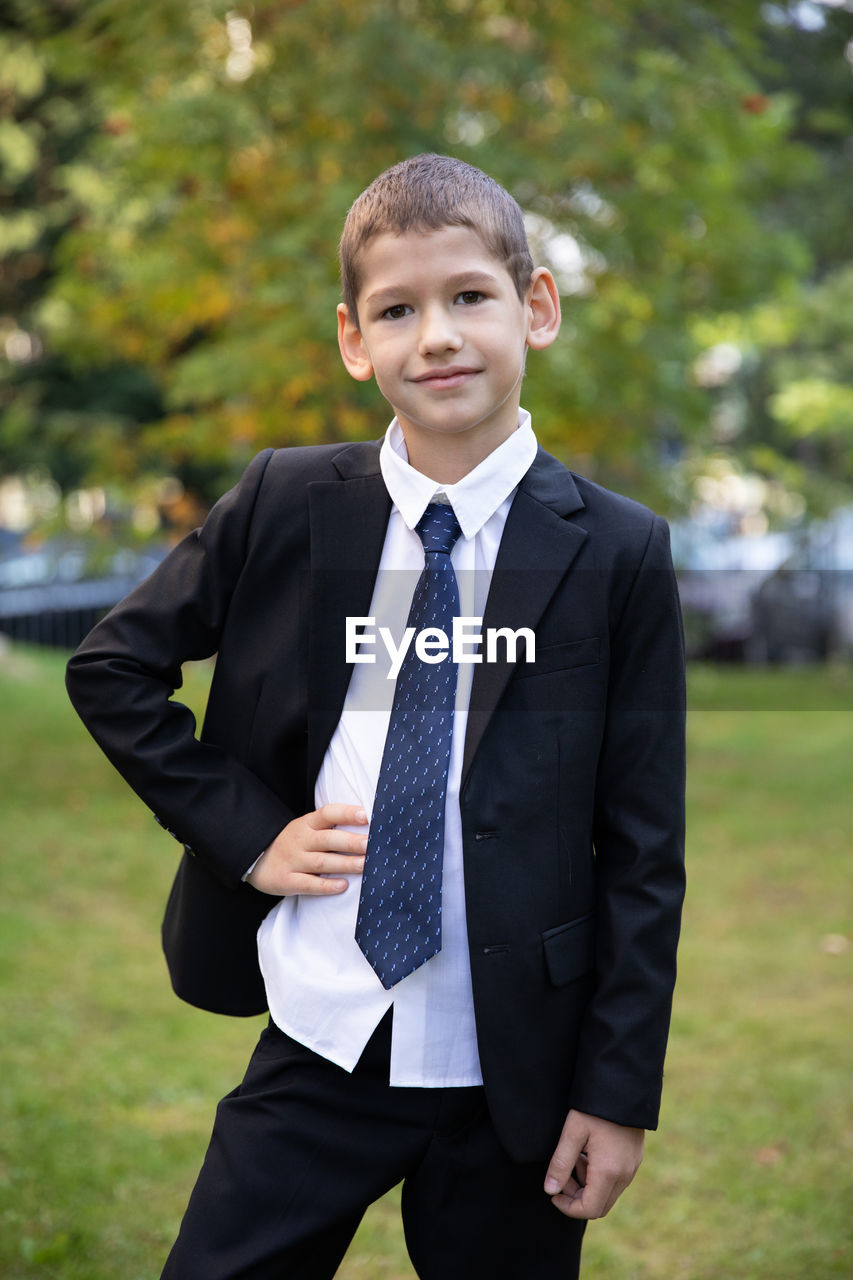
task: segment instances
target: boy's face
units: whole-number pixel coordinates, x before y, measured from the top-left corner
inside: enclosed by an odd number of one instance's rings
[[[377,235],[362,249],[357,328],[343,304],[339,308],[339,338],[343,360],[352,375],[362,381],[373,377],[401,423],[411,462],[464,456],[473,467],[515,430],[527,346],[548,346],[559,327],[559,304],[551,275],[541,267],[535,271],[525,301],[520,300],[512,279],[502,262],[493,256],[476,233],[465,227],[446,227],[435,231]]]

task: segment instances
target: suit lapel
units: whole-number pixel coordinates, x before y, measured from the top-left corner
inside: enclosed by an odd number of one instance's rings
[[[584,506],[570,473],[542,448],[520,484],[506,522],[491,583],[482,628],[534,628],[587,537],[586,531],[564,518]],[[475,666],[462,767],[461,788],[465,783],[472,762],[494,710],[514,670],[514,664],[503,661]]]
[[[310,532],[310,582],[308,688],[308,778],[312,788],[330,740],[342,712],[352,665],[345,662],[345,618],[368,614],[392,504],[379,469],[379,442],[347,447],[333,460],[342,479],[308,485]]]

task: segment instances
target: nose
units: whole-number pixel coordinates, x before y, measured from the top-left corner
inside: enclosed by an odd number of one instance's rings
[[[419,351],[421,355],[429,355],[450,350],[455,351],[461,348],[463,340],[451,312],[445,306],[436,305],[425,308],[422,312],[419,333]]]

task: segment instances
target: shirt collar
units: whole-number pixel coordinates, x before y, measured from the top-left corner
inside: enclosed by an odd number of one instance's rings
[[[518,428],[470,472],[455,484],[441,485],[410,466],[402,429],[395,416],[387,430],[380,452],[380,467],[386,487],[393,502],[400,512],[407,527],[413,530],[431,501],[447,501],[451,504],[465,539],[475,536],[517,486],[535,459],[538,448],[529,413],[520,408]]]

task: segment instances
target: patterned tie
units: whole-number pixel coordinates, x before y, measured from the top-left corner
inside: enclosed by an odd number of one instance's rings
[[[356,941],[387,990],[435,955],[441,949],[441,899],[445,797],[452,737],[457,668],[449,653],[439,662],[425,663],[416,655],[414,636],[398,674],[371,820],[355,935]],[[438,627],[450,638],[454,617],[459,615],[459,594],[450,554],[461,531],[451,505],[431,503],[416,528],[425,549],[425,566],[416,586],[407,623],[417,634],[426,627]]]

